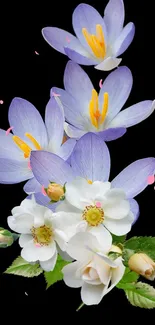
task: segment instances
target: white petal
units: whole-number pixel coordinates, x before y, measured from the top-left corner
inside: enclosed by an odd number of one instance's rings
[[[53,257],[54,253],[55,255],[56,247],[55,242],[52,242],[50,245],[46,246],[40,246],[42,247],[35,246],[34,242],[32,241],[31,241],[22,249],[21,254],[21,255],[26,261],[33,262],[38,261],[36,260],[42,261],[46,261]]]
[[[83,210],[84,209],[86,205],[91,205],[93,202],[87,199],[91,186],[86,180],[81,178],[77,178],[71,183],[67,183],[66,186],[66,192],[65,196],[67,201],[72,205],[81,210]]]
[[[131,226],[134,219],[134,217],[132,213],[130,212],[128,216],[122,219],[117,219],[119,220],[106,218],[104,221],[104,224],[105,226],[111,233],[116,235],[117,236],[125,235],[126,234],[131,230]]]
[[[108,201],[104,208],[104,212],[105,218],[116,219],[121,219],[127,216],[130,210],[130,205],[128,201],[126,200],[123,200],[119,201],[114,204],[108,204]]]
[[[103,284],[106,285],[109,283],[109,279],[111,272],[111,267],[103,260],[99,257],[98,256],[95,258],[96,262],[96,269],[100,279]]]
[[[19,243],[20,247],[24,247],[26,244],[32,240],[32,235],[30,235],[22,234],[19,239]]]
[[[81,278],[76,275],[76,272],[79,267],[79,262],[75,261],[77,262],[74,262],[65,266],[62,270],[64,277],[63,279],[66,285],[70,287],[77,288],[82,286],[83,282]]]
[[[101,251],[105,253],[109,252],[110,248],[112,244],[112,237],[110,233],[105,228],[102,224],[96,227],[92,227],[88,228],[89,233],[93,234],[97,239],[101,247]]]
[[[54,234],[55,240],[60,247],[62,251],[65,251],[66,250],[66,246],[67,238],[66,234],[62,231],[58,229],[55,229]]]
[[[44,271],[49,272],[53,270],[55,266],[57,259],[57,253],[56,251],[52,258],[46,261],[42,261],[41,260],[40,265]]]
[[[72,261],[74,260],[65,252],[61,250],[59,246],[57,246],[57,250],[59,254],[62,258],[63,260],[71,262]]]
[[[27,234],[31,233],[31,229],[33,225],[33,216],[27,213],[28,214],[24,213],[21,215],[17,215],[16,217],[12,216],[9,216],[7,219],[8,224],[10,228],[16,232],[20,233]]]
[[[104,285],[103,284],[99,285],[93,285],[86,283],[85,282],[82,286],[81,293],[81,297],[84,304],[88,305],[92,305],[99,304],[102,298],[104,287]]]
[[[122,278],[124,274],[125,270],[125,266],[123,264],[121,260],[121,257],[120,257],[115,261],[118,263],[118,267],[114,269],[112,269],[111,283],[110,287],[106,290],[105,294],[112,290]]]
[[[98,70],[107,71],[109,71],[115,68],[120,64],[122,60],[121,58],[109,57],[96,66],[94,67]]]

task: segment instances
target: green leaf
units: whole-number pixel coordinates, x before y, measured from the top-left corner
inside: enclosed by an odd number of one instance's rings
[[[125,290],[125,291],[127,298],[132,305],[135,306],[143,308],[150,309],[155,308],[155,289],[151,286],[145,283],[139,282],[138,282],[130,289]]]
[[[144,236],[146,237],[133,237],[125,242],[125,246],[124,244],[125,249],[133,250],[135,254],[136,253],[139,252],[143,252],[150,256],[154,261],[155,259],[155,237],[148,237]]]
[[[117,236],[112,234],[113,242],[114,245],[116,245],[120,243],[123,244],[125,242],[126,236],[126,235],[121,236]]]
[[[39,264],[30,264],[26,261],[20,256],[16,259],[15,259],[11,266],[8,268],[7,269],[4,273],[8,274],[12,274],[21,276],[31,278],[29,277],[34,277],[39,275],[44,271],[40,268]]]
[[[128,285],[133,283],[137,282],[137,281],[139,277],[140,276],[136,273],[132,271],[127,267],[125,271],[124,275],[120,282],[117,284],[117,288],[123,289],[127,289],[125,288],[129,286]]]
[[[48,272],[44,272],[44,274],[47,285],[46,289],[47,289],[52,285],[58,281],[59,281],[63,279],[63,273],[61,271],[64,266],[70,263],[71,262],[64,261],[59,254],[57,260],[55,267],[53,271]]]

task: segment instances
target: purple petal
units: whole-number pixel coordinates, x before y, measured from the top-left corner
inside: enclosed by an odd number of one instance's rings
[[[115,140],[123,136],[126,132],[127,131],[126,128],[120,127],[116,128],[110,128],[100,132],[96,133],[98,135],[103,138],[101,139],[105,141],[110,141]]]
[[[73,19],[72,21],[74,30],[81,43],[88,51],[90,53],[91,53],[93,57],[93,53],[90,48],[85,39],[82,32],[82,28],[86,28],[89,33],[92,34],[96,34],[96,25],[99,24],[102,26],[104,35],[106,40],[106,28],[103,19],[96,9],[95,10],[92,6],[85,4],[79,4],[75,9],[73,13]]]
[[[118,56],[125,52],[127,48],[128,48],[132,41],[134,37],[135,33],[135,25],[131,22],[124,27],[120,35],[116,40],[114,44],[113,50],[116,56]]]
[[[73,126],[68,124],[69,123],[65,123],[64,128],[67,135],[71,138],[79,139],[80,137],[87,133],[86,131],[82,130],[79,129]]]
[[[21,150],[17,147],[12,138],[13,135],[11,133],[7,135],[6,136],[6,131],[0,129],[0,158],[5,158],[22,161],[25,161],[24,155],[23,155]]]
[[[83,111],[86,109],[88,112],[89,103],[92,96],[92,90],[94,87],[90,79],[84,70],[77,64],[71,61],[69,61],[66,66],[66,68],[64,74],[64,86],[66,91],[77,100],[80,105],[83,106]]]
[[[147,101],[143,101],[128,108],[120,112],[112,121],[109,125],[109,127],[129,127],[137,124],[141,122],[151,115],[155,109],[155,101],[153,102],[149,100]]]
[[[65,123],[64,112],[62,106],[59,99],[54,97],[51,97],[46,107],[45,118],[45,124],[46,124],[49,141],[49,143],[48,150],[49,148],[51,152],[55,153],[59,150],[62,143],[64,131],[64,121]]]
[[[20,98],[14,98],[11,103],[9,109],[9,120],[10,126],[13,126],[13,133],[18,136],[22,138],[26,143],[28,139],[29,138],[25,137],[25,133],[29,133],[37,140],[39,144],[43,147],[47,146],[47,134],[46,129],[44,123],[40,114],[37,110],[31,103],[24,99]]]
[[[134,219],[133,224],[136,222],[139,217],[140,211],[139,210],[139,206],[136,200],[134,199],[129,199],[130,207],[130,209],[134,216]]]
[[[83,128],[84,120],[83,115],[82,117],[81,112],[82,108],[74,98],[68,93],[64,90],[59,88],[54,87],[51,89],[51,93],[53,92],[58,94],[60,95],[60,99],[64,109],[65,115],[65,117],[68,122],[81,129]]]
[[[117,66],[121,63],[122,59],[121,58],[111,57],[106,57],[108,58],[102,61],[102,62],[95,66],[95,69],[103,71],[109,71],[117,67],[119,67]]]
[[[24,190],[27,194],[36,193],[41,191],[41,185],[34,177],[32,178],[25,184],[23,190],[24,188]]]
[[[100,91],[99,96],[100,107],[102,107],[103,101],[103,96],[106,91],[109,95],[109,102],[108,111],[106,119],[106,124],[112,120],[121,109],[125,103],[128,98],[131,91],[133,80],[131,72],[126,66],[121,66],[114,71],[109,74],[107,78],[106,78]]]
[[[35,199],[36,203],[37,203],[50,209],[50,210],[55,211],[55,210],[58,205],[58,203],[52,203],[51,205],[50,200],[48,196],[44,196],[41,192],[37,192],[39,193],[34,193],[33,195]],[[32,199],[32,195],[28,195],[30,196],[27,196],[27,199]]]
[[[44,38],[50,46],[51,46],[58,51],[64,54],[66,54],[64,48],[67,47],[68,47],[76,51],[76,50],[80,53],[84,55],[87,55],[87,52],[82,46],[78,39],[70,33],[64,30],[58,28],[52,27],[47,27],[42,29],[42,34]]]
[[[85,54],[85,55],[76,51],[75,50],[68,47],[65,47],[64,49],[65,53],[69,58],[70,59],[75,62],[82,65],[95,65],[97,62],[98,61],[90,57]]]
[[[125,192],[128,198],[133,198],[141,192],[147,187],[148,183],[147,179],[149,175],[153,175],[155,171],[155,158],[144,158],[146,159],[141,159],[134,162],[127,167],[117,176],[115,178],[112,182],[112,186],[115,188],[122,188]]]
[[[59,156],[64,160],[68,160],[70,156],[71,155],[76,143],[76,140],[72,139],[68,139],[60,148],[57,154]]]
[[[75,174],[84,178],[88,180],[95,181],[95,180],[100,181],[106,181],[109,179],[110,167],[110,158],[109,151],[106,145],[102,140],[101,138],[96,135],[92,133],[88,133],[82,137],[77,143],[75,146],[73,153],[71,157],[71,165]]]
[[[12,184],[19,183],[26,180],[31,178],[33,176],[31,171],[28,169],[27,160],[23,161],[19,161],[15,160],[1,158],[0,161],[0,183],[5,184]]]
[[[104,21],[106,26],[107,32],[108,43],[113,43],[120,34],[122,30],[124,23],[124,18],[125,14],[124,9],[124,5],[123,0],[110,0],[107,5],[105,9],[104,16]]]
[[[50,181],[56,182],[56,183],[64,185],[64,183],[73,179],[74,177],[73,172],[70,166],[61,158],[54,154],[44,151],[32,151],[30,161],[33,173],[35,177],[42,186],[43,184],[45,188],[46,187],[48,186]]]

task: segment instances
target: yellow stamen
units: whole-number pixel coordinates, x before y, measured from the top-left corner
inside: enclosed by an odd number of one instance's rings
[[[100,59],[104,59],[104,58],[106,54],[106,48],[104,36],[104,35],[101,24],[100,26],[98,23],[96,26],[96,35],[90,34],[89,33],[86,28],[82,28],[82,30],[83,36],[84,36],[87,43],[90,47],[93,53],[96,57]]]
[[[88,180],[86,181],[90,184],[94,183],[90,180]]]
[[[103,123],[105,119],[108,109],[109,100],[109,96],[108,93],[104,93],[104,99],[102,109],[101,117],[101,121],[99,122]]]
[[[41,150],[41,146],[40,145],[37,141],[31,134],[27,133],[25,133],[25,136],[29,138],[30,140],[34,145],[37,150]]]
[[[24,153],[24,157],[27,158],[29,157],[31,150],[31,149],[24,141],[20,139],[21,138],[17,136],[13,136],[13,140],[16,144]]]
[[[92,92],[92,97],[89,103],[89,110],[90,118],[92,125],[93,125],[97,128],[104,122],[108,109],[109,100],[109,96],[108,93],[104,93],[103,97],[104,99],[102,109],[102,114],[99,109],[99,104],[98,95],[95,89],[93,89]]]
[[[92,206],[92,205],[90,206],[86,206],[83,212],[83,215],[82,216],[84,220],[86,220],[89,226],[97,226],[102,223],[103,223],[104,219],[104,212],[102,208],[97,208],[96,206]]]

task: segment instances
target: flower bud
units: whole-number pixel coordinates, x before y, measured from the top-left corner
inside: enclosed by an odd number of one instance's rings
[[[110,251],[111,252],[116,252],[114,253],[122,254],[122,250],[117,246],[116,245],[112,245]]]
[[[12,244],[14,240],[12,234],[7,230],[0,228],[0,247],[3,248],[7,247],[11,245],[12,245]]]
[[[47,194],[48,196],[51,200],[56,202],[63,199],[64,198],[65,190],[64,192],[64,187],[61,186],[61,185],[54,183],[50,183],[47,189]]]
[[[155,263],[150,257],[143,253],[136,253],[131,256],[128,262],[129,268],[133,271],[134,271],[139,274],[143,276],[149,280],[154,280],[155,278]]]

